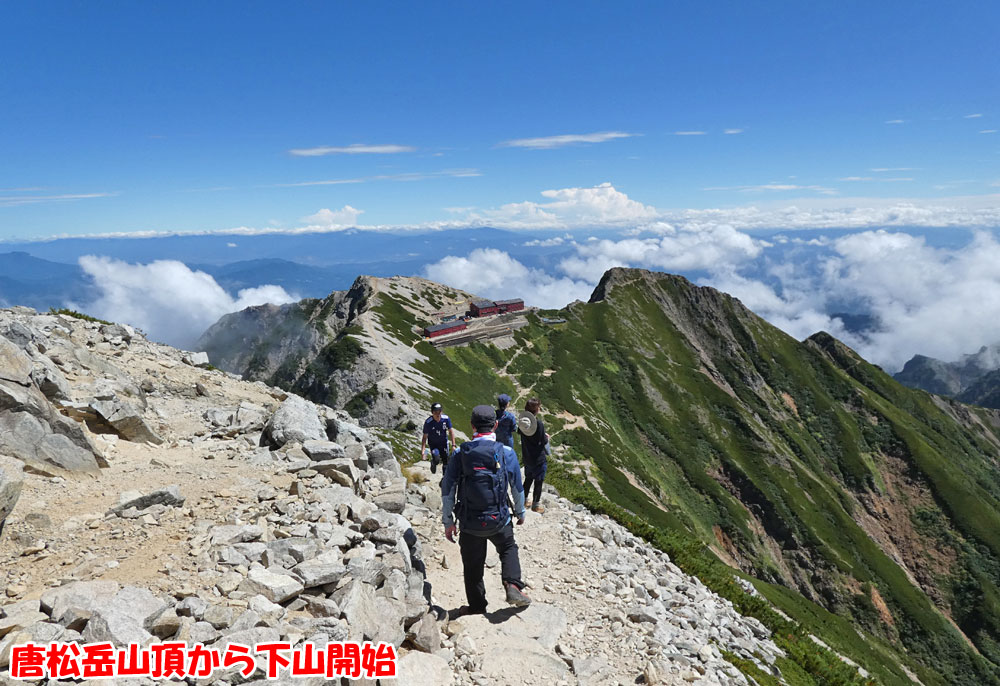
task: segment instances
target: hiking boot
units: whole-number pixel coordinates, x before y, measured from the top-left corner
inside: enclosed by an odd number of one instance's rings
[[[509,604],[518,607],[523,607],[528,605],[531,603],[531,599],[520,589],[514,583],[506,583],[506,599]]]
[[[545,512],[545,507],[538,502],[534,502],[531,507],[531,511],[541,514]]]
[[[436,456],[432,456],[431,461],[431,473],[435,475],[437,467],[438,462],[438,458]]]

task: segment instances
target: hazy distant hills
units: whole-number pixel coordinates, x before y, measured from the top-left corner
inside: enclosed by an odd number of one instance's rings
[[[23,305],[43,310],[53,307],[62,307],[66,302],[88,300],[94,295],[92,282],[78,265],[54,262],[38,258],[23,252],[0,253],[0,304],[13,305]]]
[[[83,307],[100,293],[78,262],[80,256],[96,255],[134,264],[146,264],[158,260],[175,260],[212,276],[233,297],[241,290],[273,283],[302,298],[325,298],[331,291],[348,289],[359,273],[382,277],[420,274],[424,267],[450,255],[464,255],[476,249],[495,248],[506,251],[527,266],[544,268],[566,252],[568,247],[527,245],[537,236],[489,228],[430,231],[347,231],[332,233],[242,235],[182,235],[142,238],[72,238],[21,244],[0,244],[0,305],[27,305],[39,309],[65,306],[70,301]]]
[[[367,231],[355,230],[321,233],[240,235],[229,234],[179,235],[138,238],[67,238],[51,241],[0,245],[0,251],[22,251],[45,260],[74,264],[82,255],[98,255],[133,263],[146,263],[156,260],[177,260],[190,265],[221,265],[279,257],[294,263],[321,267],[354,263],[355,269],[344,288],[348,287],[359,273],[373,273],[366,267],[362,270],[359,265],[402,263],[418,260],[421,265],[437,261],[448,255],[465,254],[479,248],[495,247],[509,252],[527,263],[555,252],[565,252],[565,247],[542,248],[523,245],[539,237],[529,233],[484,228],[412,231]],[[599,236],[602,232],[587,232]]]

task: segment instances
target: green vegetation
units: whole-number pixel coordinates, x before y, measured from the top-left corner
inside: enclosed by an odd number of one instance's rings
[[[372,308],[385,331],[426,358],[414,365],[441,392],[413,398],[423,405],[438,399],[461,429],[472,405],[492,402],[497,392],[540,397],[557,450],[549,477],[563,495],[608,515],[669,554],[676,564],[770,628],[789,658],[779,661],[782,682],[791,685],[865,684],[852,668],[808,638],[811,633],[867,669],[880,684],[910,684],[904,666],[929,686],[953,684],[1000,685],[1000,435],[995,417],[906,388],[825,333],[799,343],[752,314],[734,299],[676,277],[621,271],[598,288],[598,301],[542,314],[567,321],[551,327],[532,314],[508,351],[485,343],[438,350],[414,331],[419,323],[398,293],[379,295]],[[330,373],[353,366],[364,350],[347,330],[310,362],[285,360],[283,367],[317,383],[300,389],[316,399]],[[416,427],[403,423],[385,439],[408,455]],[[351,398],[345,408],[359,417],[376,401],[374,386]],[[750,579],[763,598],[748,595],[733,576]],[[762,684],[768,679],[734,657],[734,664]],[[596,478],[598,489],[579,475],[584,462]],[[738,572],[722,563],[722,559],[740,561]],[[266,365],[266,355],[250,362]]]
[[[97,318],[71,309],[63,308],[50,308],[49,311],[52,314],[59,314],[69,316],[81,320],[108,325],[112,324],[112,322]]]
[[[352,417],[357,418],[362,417],[376,401],[378,394],[378,390],[376,386],[372,386],[357,394],[348,401],[344,408]]]
[[[580,428],[558,434],[568,464],[584,458],[592,462],[606,500],[676,541],[696,541],[705,555],[725,543],[772,603],[839,650],[865,664],[884,684],[909,681],[896,663],[906,664],[927,684],[998,683],[997,631],[997,550],[1000,474],[995,463],[995,440],[971,422],[961,424],[922,393],[905,389],[828,336],[820,335],[800,344],[743,309],[736,301],[715,292],[706,297],[680,278],[664,276],[655,280],[614,285],[606,300],[549,314],[569,320],[558,327],[529,326],[517,335],[522,347],[531,344],[534,355],[522,355],[509,367],[523,386],[531,386],[548,407],[601,421],[600,430]],[[926,539],[928,554],[943,544],[959,559],[937,583],[948,590],[949,603],[938,607],[873,540],[859,522],[866,498],[882,498],[903,508],[920,506],[886,479],[916,476],[928,509],[934,512],[935,535]],[[897,621],[888,625],[869,598],[852,590],[861,585],[875,590]],[[686,551],[678,564],[705,580],[711,573]],[[991,664],[970,650],[942,613],[949,613]],[[628,472],[656,496],[655,501],[625,478]],[[761,539],[760,529],[783,554],[779,558]],[[856,632],[859,626],[873,633],[862,640]]]

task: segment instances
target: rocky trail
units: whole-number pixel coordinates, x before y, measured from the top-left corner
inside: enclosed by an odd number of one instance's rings
[[[295,645],[353,640],[391,643],[400,651],[398,684],[746,684],[748,680],[722,657],[721,649],[755,661],[767,671],[780,653],[758,621],[744,618],[657,552],[614,523],[548,492],[545,514],[531,513],[516,534],[531,606],[510,609],[503,600],[495,551],[486,560],[490,613],[448,620],[448,612],[465,603],[458,546],[443,539],[438,478],[424,461],[402,468],[388,445],[345,415],[262,385],[198,365],[199,357],[153,343],[134,330],[19,309],[0,311],[0,431],[0,683],[21,683],[8,676],[12,647],[25,641],[129,644],[174,640],[216,647],[283,640]],[[320,678],[266,680],[261,671],[244,678],[231,670],[185,681],[192,684],[328,683]],[[183,683],[176,679],[118,678],[88,682],[110,684]],[[344,678],[343,683],[372,684],[371,680]],[[28,425],[35,433],[31,442],[22,439]]]

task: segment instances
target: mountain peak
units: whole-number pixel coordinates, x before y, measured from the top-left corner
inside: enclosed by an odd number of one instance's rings
[[[607,300],[612,291],[617,288],[643,282],[661,284],[665,282],[671,282],[678,286],[686,288],[700,288],[682,276],[678,275],[635,268],[613,267],[605,272],[592,294],[589,302],[593,303]]]

